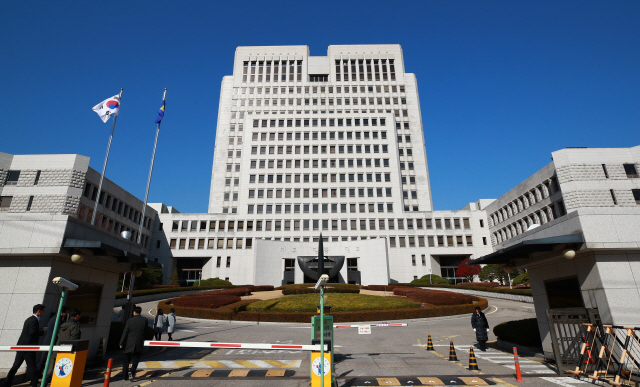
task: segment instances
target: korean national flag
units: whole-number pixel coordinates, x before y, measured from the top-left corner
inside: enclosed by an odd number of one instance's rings
[[[100,117],[105,124],[109,118],[113,115],[117,115],[119,113],[120,105],[120,98],[118,94],[112,97],[105,100],[94,106],[92,110],[96,112]]]

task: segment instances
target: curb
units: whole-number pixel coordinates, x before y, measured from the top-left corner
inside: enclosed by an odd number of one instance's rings
[[[533,303],[533,296],[516,295],[504,293],[489,292],[463,289],[440,288],[426,287],[421,287],[421,289],[425,289],[438,290],[457,293],[472,295],[487,298],[505,299],[506,300],[518,302]]]

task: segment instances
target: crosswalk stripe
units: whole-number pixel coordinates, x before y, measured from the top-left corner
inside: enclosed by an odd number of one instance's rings
[[[256,364],[255,363],[254,361],[242,360],[235,360],[236,363],[245,368],[262,368]]]
[[[299,368],[303,360],[222,360],[218,361],[214,360],[176,360],[174,361],[152,361],[140,362],[138,368],[143,369],[160,369],[179,368],[190,367],[196,369],[226,368],[239,369],[264,369],[287,368]]]
[[[302,360],[265,360],[263,361],[277,368],[299,368],[301,365]]]

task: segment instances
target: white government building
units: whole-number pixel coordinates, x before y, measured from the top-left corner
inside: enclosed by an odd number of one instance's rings
[[[222,79],[208,214],[183,214],[161,204],[152,205],[159,215],[150,254],[165,265],[165,279],[170,276],[174,267],[184,279],[216,277],[238,283],[274,285],[308,282],[296,259],[308,260],[317,255],[317,237],[323,232],[325,255],[345,262],[334,281],[367,285],[409,281],[427,274],[455,277],[455,269],[464,258],[475,258],[492,252],[484,208],[490,201],[479,200],[458,211],[433,211],[425,145],[416,76],[405,72],[401,45],[330,45],[326,56],[310,56],[308,46],[237,47],[232,74]]]

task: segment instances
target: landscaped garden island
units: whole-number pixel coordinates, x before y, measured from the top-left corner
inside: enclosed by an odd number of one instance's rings
[[[209,291],[187,295],[159,302],[157,308],[167,310],[173,308],[178,316],[185,317],[224,320],[277,322],[295,322],[308,323],[313,315],[317,315],[316,309],[319,302],[319,295],[313,288],[313,284],[296,284],[274,288],[270,286],[251,286]],[[329,315],[333,316],[334,322],[382,321],[433,317],[472,313],[476,306],[486,309],[488,304],[486,299],[469,295],[408,286],[376,286],[362,287],[357,285],[337,284],[329,284],[325,292],[328,299],[325,305],[331,307]]]

